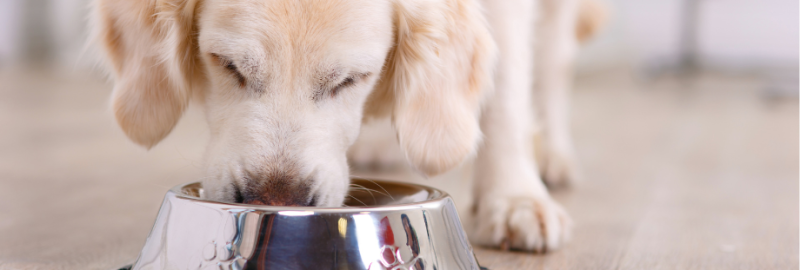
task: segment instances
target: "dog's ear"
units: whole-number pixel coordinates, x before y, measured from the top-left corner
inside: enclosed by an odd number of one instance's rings
[[[394,4],[395,38],[395,47],[389,52],[380,81],[369,98],[365,112],[368,116],[391,115],[399,142],[407,157],[416,169],[428,175],[435,175],[455,167],[475,151],[481,136],[479,121],[481,101],[491,86],[493,65],[495,61],[496,48],[477,0],[396,0]]]
[[[100,44],[106,53],[106,58],[113,70],[115,85],[112,100],[112,107],[119,124],[129,138],[136,143],[148,148],[152,147],[168,135],[182,115],[190,100],[192,83],[197,61],[196,42],[194,42],[194,14],[198,0],[96,0],[94,8],[94,42]]]

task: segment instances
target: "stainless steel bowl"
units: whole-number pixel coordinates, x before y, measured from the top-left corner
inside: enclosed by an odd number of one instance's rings
[[[430,187],[397,182],[354,179],[353,183],[362,188],[351,191],[345,207],[333,208],[260,206],[202,200],[203,189],[200,183],[190,183],[174,187],[166,195],[152,230],[138,258],[133,265],[122,269],[365,269],[442,269],[480,269],[460,222],[452,198],[446,193]]]

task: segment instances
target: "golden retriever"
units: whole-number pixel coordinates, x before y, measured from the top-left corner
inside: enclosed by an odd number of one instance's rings
[[[481,245],[539,251],[558,249],[568,238],[571,224],[568,214],[550,197],[541,179],[533,148],[542,148],[544,178],[565,180],[574,176],[572,149],[566,124],[566,99],[571,61],[575,53],[578,0],[534,0],[492,1],[462,0],[97,0],[94,6],[94,42],[101,45],[116,82],[111,105],[119,124],[132,141],[149,149],[169,134],[191,101],[203,106],[211,133],[205,160],[207,176],[203,182],[209,199],[256,204],[336,207],[342,204],[349,186],[349,172],[346,151],[356,141],[363,118],[389,116],[403,153],[414,169],[433,176],[455,167],[471,156],[476,155],[475,231],[470,236]],[[540,134],[542,146],[534,146],[530,136]],[[534,74],[541,91],[534,97]]]

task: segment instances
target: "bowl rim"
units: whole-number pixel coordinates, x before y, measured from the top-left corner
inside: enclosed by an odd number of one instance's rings
[[[432,198],[427,199],[423,201],[411,203],[394,204],[382,206],[364,206],[354,207],[350,206],[334,207],[292,206],[280,206],[258,205],[216,201],[203,199],[195,196],[189,195],[183,192],[184,188],[190,185],[199,184],[203,185],[201,181],[188,182],[172,187],[169,191],[177,198],[191,201],[213,207],[230,211],[234,210],[238,212],[275,212],[279,214],[292,215],[313,215],[319,213],[331,214],[340,213],[357,213],[366,214],[372,212],[376,212],[406,210],[410,210],[422,208],[437,208],[446,203],[452,200],[451,196],[447,193],[439,189],[423,185],[394,180],[351,176],[351,180],[361,180],[413,187],[423,190],[427,190]]]

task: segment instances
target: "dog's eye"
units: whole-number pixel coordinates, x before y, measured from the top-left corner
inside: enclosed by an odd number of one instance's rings
[[[339,84],[332,88],[326,91],[322,91],[317,93],[314,97],[315,100],[319,100],[321,98],[325,96],[333,98],[341,91],[346,88],[350,87],[356,84],[373,74],[370,72],[366,72],[364,73],[359,73],[351,75],[344,79]]]
[[[336,86],[331,88],[321,90],[315,93],[313,97],[314,101],[318,101],[325,97],[331,98],[336,97],[337,94],[345,88],[349,87],[355,84],[360,78],[360,76],[354,75],[346,78]]]
[[[218,62],[218,63],[231,73],[236,79],[241,87],[245,87],[246,85],[246,80],[244,76],[240,73],[237,67],[233,61],[228,58],[215,54],[211,54]]]
[[[352,77],[348,77],[338,85],[332,89],[331,90],[330,94],[332,97],[336,96],[341,89],[351,86],[355,83],[355,78],[351,76]]]
[[[237,68],[233,62],[229,62],[225,64],[225,69],[226,69],[232,73],[239,83],[240,87],[245,87],[246,85],[246,81],[243,75],[239,72]]]

